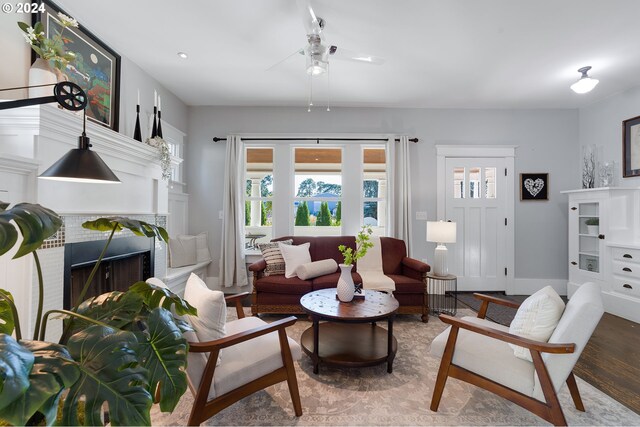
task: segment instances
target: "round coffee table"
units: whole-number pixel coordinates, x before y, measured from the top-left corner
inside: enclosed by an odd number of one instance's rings
[[[393,296],[382,292],[365,290],[365,298],[356,298],[347,304],[337,300],[335,287],[305,294],[299,302],[311,318],[313,325],[302,333],[301,344],[303,351],[310,356],[314,364],[313,372],[317,375],[319,363],[348,367],[361,367],[387,363],[387,372],[392,373],[392,365],[397,349],[397,341],[393,335],[393,321],[400,304]],[[387,319],[387,329],[377,326],[375,321]],[[320,323],[321,319],[327,322]]]

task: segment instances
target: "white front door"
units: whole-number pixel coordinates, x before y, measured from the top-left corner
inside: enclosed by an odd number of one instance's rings
[[[466,291],[487,290],[506,291],[507,273],[507,216],[506,212],[507,190],[505,173],[506,163],[504,158],[445,158],[445,219],[457,222],[457,238],[455,244],[447,244],[449,272],[458,276],[458,290]]]

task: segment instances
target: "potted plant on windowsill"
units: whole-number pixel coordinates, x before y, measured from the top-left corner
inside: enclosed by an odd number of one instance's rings
[[[586,219],[585,224],[587,228],[587,231],[589,235],[598,235],[599,227],[599,218],[595,217],[591,218]]]
[[[172,411],[187,388],[186,367],[188,345],[181,332],[191,329],[186,323],[172,314],[171,307],[177,315],[196,314],[196,309],[167,289],[140,282],[134,284],[125,292],[114,291],[83,301],[81,297],[71,310],[51,310],[43,314],[43,278],[36,250],[62,226],[62,220],[56,213],[39,205],[20,203],[7,210],[8,204],[0,202],[0,256],[18,246],[14,259],[31,254],[35,260],[39,286],[37,317],[32,340],[23,339],[17,309],[8,291],[0,290],[0,419],[15,425],[51,424],[55,421],[59,403],[63,399],[60,425],[103,425],[102,408],[106,402],[111,425],[150,425],[150,410],[153,403],[158,402],[163,413]],[[114,217],[85,222],[83,228],[111,232],[103,256],[115,232],[126,228],[136,235],[168,240],[167,232],[161,227],[122,217]],[[44,338],[48,319],[51,314],[63,315],[64,331],[59,343],[46,342]],[[84,296],[101,261],[102,255],[81,292]],[[84,420],[78,418],[78,412],[84,410]],[[14,222],[23,238],[21,242]]]
[[[364,256],[369,248],[374,244],[369,240],[372,233],[372,229],[368,226],[363,226],[356,237],[356,249],[354,252],[353,248],[340,244],[338,248],[344,258],[344,262],[339,265],[341,272],[337,285],[337,293],[338,299],[342,302],[348,302],[352,301],[354,297],[355,287],[351,273],[353,267],[353,263]]]

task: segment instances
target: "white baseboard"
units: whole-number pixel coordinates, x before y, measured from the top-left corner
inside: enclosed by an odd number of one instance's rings
[[[527,278],[515,278],[513,287],[507,291],[507,295],[530,295],[547,286],[552,286],[555,291],[560,295],[567,295],[567,279],[549,279]]]

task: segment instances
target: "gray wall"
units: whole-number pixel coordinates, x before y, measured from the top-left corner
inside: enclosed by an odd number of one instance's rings
[[[190,194],[190,232],[209,231],[214,260],[219,258],[220,248],[221,224],[217,212],[222,209],[221,194],[224,172],[225,143],[213,143],[211,137],[234,133],[340,133],[345,132],[406,134],[421,139],[413,148],[412,162],[413,186],[412,202],[414,211],[427,211],[429,218],[436,218],[436,171],[435,144],[500,144],[517,145],[516,172],[550,172],[550,202],[520,202],[516,193],[516,272],[516,278],[567,279],[567,199],[559,191],[578,188],[580,183],[578,169],[578,110],[473,110],[427,109],[339,108],[327,112],[320,108],[309,113],[302,107],[189,107],[188,144],[185,158],[186,178]],[[433,246],[425,241],[425,221],[416,221],[414,212],[413,228],[415,236],[414,254],[416,258],[433,258]],[[216,276],[218,267],[215,260],[208,274]]]
[[[623,165],[622,160],[622,121],[635,117],[640,115],[640,86],[613,96],[579,110],[579,137],[581,148],[588,145],[595,145],[600,148],[601,161],[616,161],[614,186],[640,187],[640,177],[622,178]],[[581,159],[582,149],[575,154]],[[579,169],[578,174],[582,173]]]

